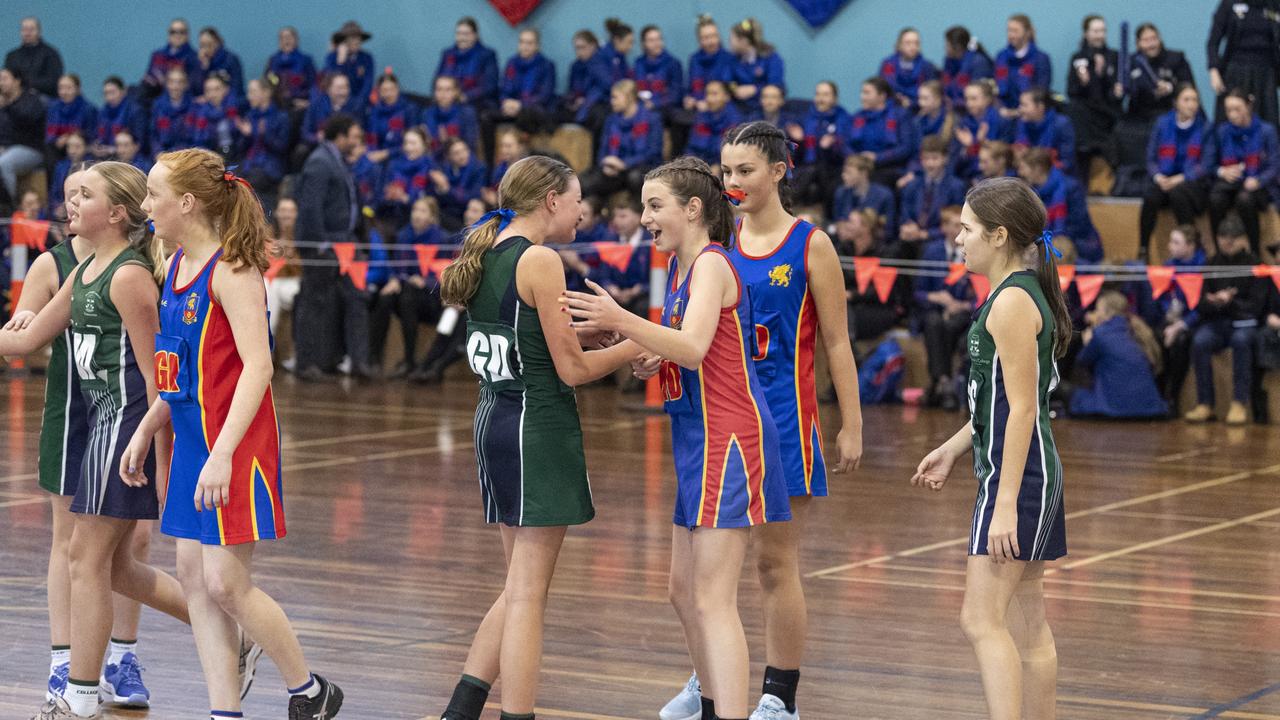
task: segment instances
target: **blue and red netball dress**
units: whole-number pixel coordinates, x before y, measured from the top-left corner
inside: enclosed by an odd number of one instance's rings
[[[174,256],[163,291],[160,312],[161,330],[156,339],[155,360],[156,384],[160,397],[170,405],[175,438],[166,503],[160,530],[170,536],[197,540],[208,545],[230,545],[284,537],[286,532],[283,505],[279,430],[271,391],[268,387],[253,421],[233,454],[228,505],[214,510],[196,511],[193,499],[199,476],[225,423],[243,366],[227,316],[209,289],[223,251],[218,250],[190,284],[179,289],[174,284],[185,253],[180,249]]]
[[[739,280],[739,301],[730,307],[722,308],[712,343],[700,366],[691,370],[664,360],[660,372],[666,410],[672,421],[672,441],[678,487],[673,523],[682,527],[737,528],[791,519],[774,422],[751,361],[751,337],[750,302],[742,303],[745,290]],[[679,329],[689,300],[693,266],[679,285],[674,257],[669,270],[671,278],[663,308],[662,325]],[[719,246],[709,245],[697,258],[716,253],[728,256]]]
[[[761,257],[752,256],[743,251],[739,242],[728,253],[741,280],[749,289],[756,338],[755,367],[779,432],[779,446],[790,496],[826,496],[828,492],[814,374],[814,362],[818,321],[815,301],[809,287],[807,259],[810,239],[816,228],[806,221],[796,220],[783,241],[773,252]]]

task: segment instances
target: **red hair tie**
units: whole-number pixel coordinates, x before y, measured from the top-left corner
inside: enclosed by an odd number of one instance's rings
[[[245,179],[236,175],[230,170],[225,170],[222,178],[228,183],[232,183],[239,182],[252,191],[253,189],[251,184]]]

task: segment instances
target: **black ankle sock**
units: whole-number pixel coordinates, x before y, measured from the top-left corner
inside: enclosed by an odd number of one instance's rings
[[[762,693],[776,696],[784,703],[788,712],[795,712],[796,705],[795,698],[800,677],[800,670],[782,670],[768,665],[765,670]]]
[[[464,674],[456,686],[450,701],[442,717],[449,720],[479,720],[490,692],[491,686],[482,680]]]
[[[716,720],[713,700],[703,695],[701,698],[701,720]]]
[[[504,711],[500,716],[500,720],[535,720],[535,713],[521,714],[508,713]]]

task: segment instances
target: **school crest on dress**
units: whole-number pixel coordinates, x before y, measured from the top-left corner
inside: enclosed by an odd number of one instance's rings
[[[770,270],[769,275],[770,285],[774,286],[789,287],[792,275],[792,268],[790,264],[780,264],[775,266]]]
[[[198,317],[199,295],[193,292],[187,297],[181,320],[184,324],[191,325],[197,321]]]

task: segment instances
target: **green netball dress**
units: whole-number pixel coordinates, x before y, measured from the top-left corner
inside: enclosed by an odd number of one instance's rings
[[[77,488],[84,454],[88,423],[88,411],[70,358],[72,345],[72,332],[69,328],[53,342],[46,372],[46,390],[40,438],[38,483],[45,491],[64,496],[74,496]],[[69,279],[78,264],[70,238],[48,251],[55,262],[59,288]]]
[[[973,431],[974,472],[978,482],[978,492],[972,524],[969,555],[988,555],[987,537],[999,487],[1009,406],[1005,390],[1003,367],[992,336],[987,328],[988,316],[999,294],[1013,287],[1019,288],[1032,298],[1042,318],[1042,329],[1036,338],[1038,371],[1037,408],[1034,427],[1017,500],[1017,532],[1020,560],[1054,560],[1067,554],[1063,501],[1063,471],[1050,425],[1048,398],[1058,380],[1054,353],[1054,317],[1033,271],[1013,273],[994,290],[979,312],[968,334],[968,352],[971,363],[968,387],[968,395]]]
[[[516,269],[520,258],[533,244],[525,237],[513,236],[495,245],[485,254],[479,287],[467,306],[466,349],[469,365],[481,380],[474,425],[475,446],[486,521],[515,526],[554,526],[580,524],[593,519],[594,511],[583,449],[582,433],[573,389],[559,380],[539,320],[537,310],[520,300],[516,286]]]

